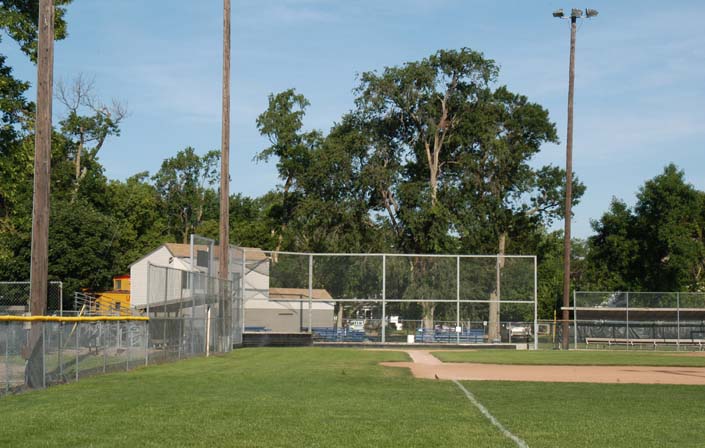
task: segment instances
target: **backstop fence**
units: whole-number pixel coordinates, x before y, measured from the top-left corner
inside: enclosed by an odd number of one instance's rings
[[[242,342],[241,320],[242,306],[241,290],[230,281],[219,280],[204,273],[185,271],[152,265],[148,267],[147,302],[132,309],[132,316],[30,316],[0,315],[0,394],[79,380],[85,376],[106,372],[132,369],[137,367],[197,356],[227,352]]]
[[[212,352],[225,352],[242,343],[241,318],[242,308],[241,291],[230,281],[222,280],[198,271],[187,271],[158,266],[149,265],[147,301],[136,309],[149,316],[150,335],[154,345],[161,348],[160,357],[167,359],[177,359],[181,357]]]
[[[694,292],[608,292],[576,291],[573,298],[571,335],[574,348],[649,348],[656,349],[705,350],[705,293]]]
[[[240,280],[244,302],[243,326],[245,331],[312,332],[315,340],[323,342],[381,342],[472,343],[531,342],[536,349],[537,321],[536,317],[537,277],[536,256],[496,255],[485,256],[467,255],[351,254],[333,253],[325,254],[263,251],[258,249],[236,248],[237,257],[231,262],[241,269]]]

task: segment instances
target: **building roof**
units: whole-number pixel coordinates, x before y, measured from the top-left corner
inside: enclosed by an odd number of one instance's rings
[[[309,290],[306,288],[269,288],[269,296],[270,300],[308,300],[309,294]],[[312,289],[312,300],[318,300],[333,301],[332,297],[326,289]]]
[[[164,245],[171,254],[176,257],[181,258],[190,258],[190,244],[172,243],[165,243]],[[201,246],[205,249],[208,246]],[[200,246],[194,246],[197,248]]]
[[[243,249],[245,250],[247,261],[257,261],[266,259],[267,255],[259,248],[245,247],[235,247],[235,258],[241,258]],[[180,258],[190,258],[191,254],[190,252],[191,248],[190,244],[174,243],[165,243],[164,245],[173,256]],[[214,257],[219,257],[220,249],[218,245],[214,245],[213,248]],[[197,250],[208,250],[208,245],[196,245],[193,247]]]
[[[130,274],[123,274],[121,275],[117,275],[112,278],[115,280],[130,279]]]
[[[239,247],[239,246],[235,248],[235,252],[234,256],[238,259],[242,259],[242,253],[244,249],[247,261],[259,261],[268,259],[269,255],[259,248],[247,247]],[[214,254],[218,255],[219,251],[218,246],[215,246]]]

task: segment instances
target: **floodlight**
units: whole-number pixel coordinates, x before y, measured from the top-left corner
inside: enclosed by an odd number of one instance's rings
[[[588,18],[590,18],[594,17],[598,15],[598,11],[594,9],[587,9],[587,7],[585,11],[587,19]]]
[[[552,13],[553,17],[559,18],[563,18],[564,16],[564,12],[562,8],[560,9],[558,9]]]
[[[578,18],[582,17],[583,11],[580,9],[572,9],[571,12],[571,18]]]

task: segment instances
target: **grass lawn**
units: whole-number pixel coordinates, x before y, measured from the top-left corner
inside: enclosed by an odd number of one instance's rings
[[[376,365],[382,361],[408,360],[402,353],[320,348],[262,348],[238,350],[226,356],[194,359],[140,369],[130,372],[97,376],[75,383],[0,399],[0,446],[79,446],[112,447],[117,446],[292,447],[466,446],[471,442],[481,446],[513,446],[462,397],[454,383],[416,380],[404,369],[389,369]]]
[[[676,354],[614,351],[533,351],[511,350],[478,350],[476,351],[437,351],[432,354],[444,362],[463,362],[524,365],[588,365],[655,366],[705,367],[705,356],[680,355]]]
[[[682,447],[705,447],[705,413],[702,408],[705,398],[705,388],[698,386],[615,384],[550,383],[522,382],[469,382],[462,382],[490,412],[512,432],[525,440],[530,447]]]
[[[0,399],[0,446],[107,446],[310,447],[509,447],[514,446],[475,409],[453,382],[413,379],[406,369],[382,368],[377,362],[407,360],[404,353],[324,348],[263,348],[238,350],[226,356],[194,359],[89,378],[78,382]],[[651,446],[703,446],[705,388],[689,386],[467,382],[463,383],[511,431],[534,447]]]

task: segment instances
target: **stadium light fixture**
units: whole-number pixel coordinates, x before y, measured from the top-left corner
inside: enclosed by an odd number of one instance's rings
[[[591,18],[596,16],[599,14],[597,10],[593,9],[588,9],[587,7],[585,11],[587,19],[588,18]]]
[[[581,18],[583,13],[584,12],[580,9],[573,8],[571,11],[571,18]]]
[[[564,12],[562,8],[561,9],[557,9],[557,10],[553,12],[553,17],[559,18],[563,18],[564,16]]]

